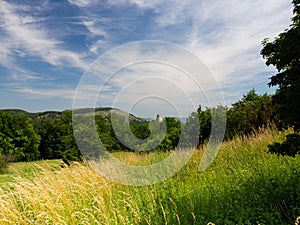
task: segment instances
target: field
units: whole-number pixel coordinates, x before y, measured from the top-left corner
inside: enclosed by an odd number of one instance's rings
[[[299,154],[296,158],[286,157],[280,157],[267,153],[267,145],[275,141],[283,141],[285,134],[291,131],[280,132],[276,130],[267,129],[256,133],[249,137],[237,138],[229,142],[224,143],[215,161],[203,172],[198,172],[198,167],[202,154],[202,150],[197,151],[187,166],[173,177],[161,183],[149,186],[135,187],[126,186],[109,182],[97,174],[83,163],[74,163],[69,167],[61,168],[61,161],[50,161],[31,163],[21,163],[11,164],[8,173],[0,176],[0,224],[136,224],[177,224],[190,225],[194,224],[205,225],[210,222],[217,225],[232,224],[241,224],[280,225],[295,224],[295,220],[300,214],[300,159]],[[131,164],[145,164],[165,158],[169,153],[151,153],[142,155],[133,153],[115,153],[116,156]]]

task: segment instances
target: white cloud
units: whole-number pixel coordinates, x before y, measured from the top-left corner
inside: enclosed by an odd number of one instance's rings
[[[134,4],[138,6],[140,8],[144,9],[155,8],[159,5],[163,3],[165,1],[157,0],[151,0],[153,1],[145,0],[108,0],[109,3],[113,5],[118,5],[123,4],[121,5],[128,4]]]
[[[152,39],[161,38],[164,40],[174,41],[185,46],[199,56],[209,67],[219,82],[226,90],[225,96],[229,95],[239,88],[251,88],[251,86],[260,82],[268,82],[266,77],[258,77],[263,73],[274,71],[273,67],[268,69],[259,53],[262,47],[260,42],[266,37],[273,37],[277,35],[289,26],[292,13],[292,6],[290,2],[286,2],[279,0],[269,0],[265,1],[253,0],[242,1],[238,0],[232,0],[226,1],[218,0],[212,1],[206,0],[202,1],[194,0],[153,1],[155,2],[132,0],[123,1],[122,0],[108,1],[112,4],[127,4],[129,3],[137,5],[141,10],[152,9],[155,13],[151,19],[155,22],[152,26],[153,33],[151,35]]]
[[[76,91],[75,89],[66,88],[56,89],[55,88],[47,89],[28,88],[24,87],[26,88],[21,88],[15,89],[16,91],[17,92],[27,96],[30,99],[54,99],[52,98],[60,99],[64,99],[68,100],[73,101]],[[86,95],[78,97],[78,100],[82,101],[83,107],[84,107],[85,102],[93,97],[94,97],[93,93],[86,93]]]
[[[75,5],[79,7],[86,7],[90,6],[93,2],[96,2],[93,0],[69,0],[70,3]]]
[[[24,70],[26,69],[15,68],[15,70],[11,77],[15,80],[18,81],[26,82],[27,81],[40,80],[42,79],[42,76],[39,74],[31,72],[33,71]]]
[[[96,21],[89,20],[91,21],[83,21],[83,25],[85,25],[89,32],[94,35],[97,36],[106,36],[107,34],[107,32],[103,29],[100,28],[99,23],[98,25],[95,23],[100,22],[105,22],[103,21],[96,20]]]
[[[188,51],[174,44],[163,42],[146,41],[140,42],[132,43],[113,50],[98,59],[86,73],[76,96],[86,96],[94,90],[93,98],[89,102],[91,107],[98,96],[100,105],[108,105],[123,109],[128,111],[140,99],[147,99],[145,106],[145,113],[151,109],[151,105],[147,106],[147,102],[157,102],[157,99],[175,106],[183,112],[181,114],[186,115],[197,107],[200,101],[207,106],[223,103],[217,84],[205,66],[192,54]],[[102,85],[111,87],[103,91],[98,95]],[[165,110],[170,109],[169,105]],[[96,88],[91,88],[94,84]],[[76,108],[80,107],[76,103]],[[167,115],[167,112],[161,112]],[[161,107],[161,111],[165,107]]]
[[[170,41],[188,48],[207,64],[225,91],[225,96],[240,95],[241,90],[259,82],[264,82],[265,77],[258,77],[274,69],[266,67],[259,53],[262,47],[260,43],[265,37],[273,37],[289,26],[292,13],[292,6],[290,2],[279,0],[267,0],[263,1],[255,0],[213,0],[151,0],[68,0],[71,5],[78,6],[79,14],[74,16],[80,32],[84,37],[84,41],[78,37],[71,40],[75,42],[80,39],[79,45],[87,46],[89,51],[77,53],[77,49],[71,47],[67,49],[62,41],[48,29],[44,22],[44,18],[38,18],[33,15],[29,15],[30,7],[12,4],[8,1],[3,1],[0,6],[0,42],[0,64],[13,70],[12,75],[13,79],[36,80],[41,76],[24,69],[16,62],[30,56],[37,58],[54,66],[60,66],[62,73],[65,66],[72,67],[83,70],[88,66],[85,59],[105,52],[123,43],[148,39]],[[135,65],[119,73],[110,88],[106,90],[103,100],[109,102],[113,92],[117,94],[127,84],[144,76],[149,76],[155,74],[163,74],[164,78],[172,80],[197,95],[195,87],[183,76],[164,66],[159,65],[143,66]],[[153,52],[144,49],[134,48],[106,58],[104,62],[94,64],[92,71],[98,77],[96,81],[103,85],[112,68],[118,70],[118,66],[131,63],[151,57],[159,59],[166,54],[167,50],[159,51],[153,48]],[[37,89],[35,84],[19,90],[20,93],[27,93],[28,95],[49,98],[53,95],[59,98],[73,99],[74,89],[58,90],[57,86],[50,90]],[[151,81],[140,81],[140,86],[135,86],[135,92],[127,93],[128,99],[135,95],[139,96],[154,91],[153,87],[157,87],[157,94],[163,94],[167,87],[163,87],[163,82],[157,86]],[[184,58],[177,61],[174,53],[173,63],[183,66],[189,66],[189,60]],[[94,96],[96,88],[89,87],[91,92],[82,97],[82,100]],[[177,97],[175,89],[170,88],[167,94]],[[206,92],[212,91],[213,87],[204,84]],[[178,102],[184,103],[179,95]],[[27,13],[19,13],[24,9]],[[196,67],[190,69],[196,72]],[[88,31],[83,34],[81,30]],[[81,24],[87,29],[82,29]],[[122,99],[126,101],[126,97]]]
[[[264,64],[264,62],[259,54],[261,47],[261,41],[266,37],[272,37],[281,32],[289,26],[292,13],[292,5],[288,2],[277,0],[268,0],[264,1],[254,0],[239,1],[241,0],[227,0],[229,1],[217,0],[212,1],[208,0],[199,1],[197,0],[164,0],[156,1],[134,0],[109,0],[110,5],[123,5],[134,4],[142,10],[152,9],[155,13],[151,18],[155,23],[151,25],[153,31],[150,37],[153,39],[160,39],[170,41],[174,41],[185,46],[197,54],[212,70],[218,80],[222,82],[234,81],[238,85],[238,81],[253,81],[253,76],[262,72],[271,71]],[[240,72],[239,77],[234,77],[232,81],[232,76]],[[171,25],[175,29],[168,29]]]
[[[99,40],[97,41],[91,45],[89,49],[90,51],[91,52],[95,54],[99,54],[98,53],[103,51],[104,50],[108,49],[112,46],[106,41],[102,40]]]
[[[93,54],[98,54],[111,48],[112,48],[113,44],[109,42],[110,38],[110,33],[109,35],[105,29],[105,28],[111,26],[109,25],[113,25],[113,22],[108,18],[94,18],[90,17],[92,18],[83,18],[82,23],[86,28],[89,32],[89,36],[93,38],[97,38],[98,40],[93,43],[89,48],[90,52],[95,53]]]
[[[245,80],[251,81],[256,74],[270,70],[265,65],[259,54],[261,47],[261,41],[266,37],[272,37],[283,31],[290,24],[291,10],[291,5],[289,6],[287,2],[279,1],[238,1],[233,0],[229,1],[202,1],[202,14],[196,14],[194,9],[194,13],[190,14],[193,20],[193,28],[187,36],[186,46],[197,53],[212,70],[216,76],[218,80],[223,81],[229,80],[234,73],[235,75],[232,85],[237,85],[241,76]],[[238,71],[240,73],[238,78],[237,76]]]
[[[66,63],[71,66],[83,69],[87,66],[82,59],[81,55],[64,49],[61,47],[62,43],[49,35],[45,29],[37,26],[33,22],[36,20],[31,17],[19,15],[17,12],[18,7],[3,1],[0,6],[0,20],[3,25],[1,27],[4,32],[0,40],[5,43],[0,49],[2,54],[6,55],[5,60],[0,57],[1,63],[8,64],[8,59],[14,62],[13,53],[17,53],[18,56],[23,55],[36,56],[50,64],[56,66],[62,66]]]
[[[12,47],[8,40],[4,41],[3,40],[0,46],[0,64],[4,67],[9,67],[7,68],[11,67],[12,63],[9,59],[10,51],[11,47]]]
[[[55,98],[57,97],[65,99],[72,99],[74,98],[75,90],[73,89],[64,89],[66,88],[58,89],[53,89],[47,90],[43,89],[25,88],[16,89],[17,92],[30,96],[30,98],[36,99]]]

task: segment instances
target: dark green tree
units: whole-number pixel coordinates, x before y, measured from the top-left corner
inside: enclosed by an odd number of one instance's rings
[[[269,38],[263,41],[263,49],[261,50],[261,54],[266,60],[266,64],[275,66],[278,72],[278,73],[270,78],[269,86],[278,86],[274,99],[275,103],[278,104],[278,112],[279,118],[283,127],[292,126],[298,134],[300,130],[300,40],[300,0],[293,0],[294,8],[293,12],[294,14],[290,28],[281,33],[273,42],[269,42]],[[294,155],[294,153],[289,154],[289,151],[285,150],[281,154]],[[269,148],[273,152],[278,153],[274,146]],[[296,152],[300,153],[300,143],[297,143],[298,148]],[[276,148],[280,145],[276,144]],[[291,139],[296,140],[296,137]],[[285,142],[284,145],[288,147]],[[292,138],[286,138],[289,140]]]
[[[41,117],[35,120],[35,125],[38,133],[41,137],[41,141],[39,146],[40,158],[43,159],[63,159],[69,161],[76,161],[81,159],[81,155],[77,147],[73,133],[72,124],[72,115],[70,111],[66,111],[62,113],[61,118]]]
[[[40,137],[35,130],[31,119],[25,116],[21,115],[13,114],[9,114],[4,112],[0,112],[0,155],[3,155],[12,159],[15,161],[30,161],[37,160],[40,156],[38,148],[40,141]]]
[[[226,138],[229,139],[233,138],[234,136],[247,135],[263,127],[267,127],[272,123],[276,122],[275,112],[276,106],[272,101],[272,97],[266,94],[262,95],[257,94],[253,88],[247,94],[243,96],[243,98],[235,103],[233,103],[231,108],[227,112],[227,123]]]
[[[198,116],[200,125],[199,134],[199,143],[200,145],[207,141],[210,136],[211,132],[212,122],[212,110],[211,108],[207,108],[204,110],[202,110],[201,106],[199,106],[197,112],[198,112]]]

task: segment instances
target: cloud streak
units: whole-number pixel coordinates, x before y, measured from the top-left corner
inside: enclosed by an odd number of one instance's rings
[[[3,75],[0,79],[2,86],[6,85],[15,89],[17,93],[25,94],[30,97],[39,96],[47,99],[54,95],[57,99],[73,99],[74,89],[81,76],[93,60],[108,51],[120,45],[136,41],[150,40],[160,40],[176,43],[188,49],[197,55],[212,71],[224,92],[228,104],[234,101],[251,88],[267,83],[268,76],[275,72],[274,68],[267,68],[259,53],[261,46],[260,42],[266,37],[274,37],[288,27],[292,13],[292,6],[288,1],[276,0],[242,0],[212,0],[151,0],[64,0],[59,4],[49,1],[43,5],[35,6],[31,3],[21,3],[14,1],[2,1],[0,7],[0,69]],[[155,65],[151,68],[139,66],[129,69],[115,81],[104,100],[109,103],[109,94],[116,93],[134,79],[138,79],[142,73],[147,75],[161,73],[165,77],[172,80],[180,81],[180,76],[172,76],[172,71]],[[117,66],[120,62],[138,58],[143,59],[148,52],[141,49],[131,49],[117,56],[110,59],[112,67]],[[136,95],[140,95],[150,86],[151,82],[139,82],[140,86],[136,88]],[[105,82],[108,70],[102,65],[94,70],[104,72],[98,81]],[[188,81],[183,87],[190,90],[195,89]],[[64,87],[64,90],[58,90],[57,86]],[[212,91],[207,86],[206,91]],[[267,88],[260,89],[266,92]]]
[[[212,1],[206,0],[201,1],[195,0],[146,1],[142,0],[108,0],[108,6],[113,7],[136,7],[140,14],[152,11],[150,18],[152,22],[144,29],[152,31],[145,35],[141,34],[136,40],[155,39],[174,42],[184,46],[197,54],[213,71],[219,81],[226,83],[228,80],[237,79],[232,77],[240,71],[240,81],[245,81],[247,76],[249,81],[258,73],[269,71],[275,71],[266,68],[259,54],[261,46],[260,43],[265,37],[273,37],[286,28],[290,21],[292,7],[290,3],[279,0],[269,0],[265,1],[251,0],[244,1],[234,0],[223,1],[219,0]],[[93,7],[98,3],[92,2],[85,4],[84,8]],[[94,22],[93,27],[100,26],[100,23]],[[92,49],[95,53],[98,48],[94,45]],[[104,44],[104,41],[100,40],[98,46]]]
[[[29,16],[22,16],[22,13],[18,14],[20,7],[9,3],[3,0],[0,7],[1,16],[0,17],[2,31],[4,34],[1,38],[1,42],[6,43],[0,50],[5,55],[5,59],[2,58],[1,64],[9,65],[8,59],[14,62],[15,55],[20,56],[35,56],[48,63],[55,66],[61,66],[65,64],[82,69],[86,69],[86,64],[82,60],[80,55],[71,51],[65,50],[61,47],[62,43],[54,38],[53,38],[41,27],[35,25],[36,19]]]

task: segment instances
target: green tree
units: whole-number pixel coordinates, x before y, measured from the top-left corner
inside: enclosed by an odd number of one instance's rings
[[[200,104],[197,111],[190,114],[186,122],[183,127],[183,131],[184,141],[188,141],[192,147],[197,146],[199,147],[206,143],[209,139],[214,140],[218,140],[223,138],[223,125],[226,119],[226,112],[227,108],[220,105],[210,108],[202,109]]]
[[[294,15],[291,26],[277,37],[270,43],[268,38],[263,41],[263,49],[261,50],[261,54],[266,60],[266,64],[275,66],[278,71],[278,73],[270,78],[269,86],[278,86],[274,99],[275,103],[278,104],[278,113],[282,126],[286,127],[290,126],[294,127],[295,131],[299,133],[300,129],[300,57],[300,0],[293,0],[294,8]],[[297,152],[300,153],[300,142],[298,145]],[[289,154],[286,150],[281,153],[289,155]],[[275,148],[274,146],[270,148],[273,153]],[[291,139],[295,140],[297,139],[293,138]]]
[[[268,126],[276,120],[275,116],[275,112],[276,106],[272,101],[272,97],[266,94],[262,95],[257,94],[253,88],[247,94],[243,96],[243,98],[235,103],[233,103],[231,108],[227,112],[227,123],[226,138],[229,139],[233,138],[235,136],[242,135],[246,135],[260,128]]]
[[[16,161],[30,161],[37,160],[40,155],[38,149],[40,141],[40,136],[36,132],[31,119],[25,116],[21,115],[13,114],[9,114],[4,112],[0,112],[0,155],[4,155],[7,157],[12,157]]]
[[[99,136],[101,141],[105,147],[107,151],[115,151],[124,150],[126,151],[131,150],[123,144],[121,142],[116,136],[115,132],[112,125],[112,114],[108,114],[107,116],[97,115],[96,116],[96,125]],[[125,130],[124,128],[125,124],[124,122],[125,118],[121,115],[114,114],[115,124],[117,130]],[[127,144],[130,140],[128,139],[129,135],[123,132],[120,132],[124,134],[123,139]]]
[[[41,137],[41,140],[39,148],[40,156],[41,159],[64,159],[68,161],[81,160],[81,155],[77,147],[73,133],[72,124],[72,116],[71,111],[66,111],[62,113],[61,118],[41,117],[35,121],[35,125],[38,133]]]
[[[165,119],[166,121],[167,131],[165,139],[166,144],[169,143],[167,146],[167,149],[164,150],[170,150],[175,149],[178,145],[180,138],[182,125],[179,119],[172,117],[166,117]]]
[[[202,110],[201,106],[199,106],[197,112],[198,112],[198,116],[200,125],[199,136],[199,142],[200,146],[202,144],[209,139],[211,133],[212,121],[212,109],[208,108],[207,108],[204,110]]]

